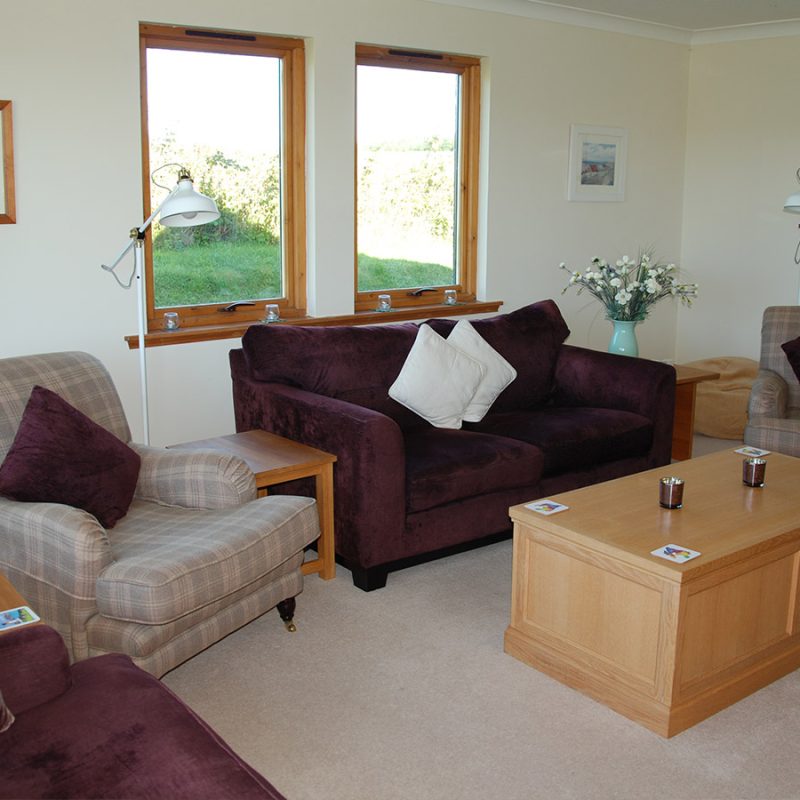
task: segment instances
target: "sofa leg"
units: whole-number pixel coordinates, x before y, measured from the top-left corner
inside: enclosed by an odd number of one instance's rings
[[[293,620],[296,607],[296,597],[291,597],[279,602],[277,605],[277,609],[280,616],[283,621],[286,628],[289,632],[296,632],[296,626]]]
[[[389,569],[379,566],[378,567],[366,568],[356,567],[351,570],[353,582],[356,587],[366,592],[372,591],[386,587]]]

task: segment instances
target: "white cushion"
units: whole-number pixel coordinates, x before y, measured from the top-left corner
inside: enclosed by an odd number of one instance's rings
[[[436,427],[455,429],[461,428],[463,416],[484,376],[486,368],[476,360],[450,344],[424,323],[419,329],[416,339],[397,378],[389,389],[388,395]]]
[[[463,415],[464,421],[479,422],[486,414],[498,396],[516,377],[517,373],[513,366],[492,347],[475,329],[468,320],[459,320],[445,341],[480,363],[485,367],[485,375]]]

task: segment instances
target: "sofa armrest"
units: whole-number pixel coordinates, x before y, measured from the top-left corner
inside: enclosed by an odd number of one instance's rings
[[[788,388],[785,379],[772,370],[760,369],[752,386],[748,402],[748,418],[753,419],[758,417],[781,418],[787,417],[788,399]]]
[[[334,471],[334,499],[337,551],[350,564],[368,568],[386,562],[393,541],[400,542],[405,528],[405,445],[400,427],[390,417],[368,408],[282,384],[258,382],[250,378],[234,350],[231,355],[236,431],[262,429],[337,455]]]
[[[676,387],[676,375],[674,367],[660,362],[607,353],[564,344],[561,349],[556,367],[553,401],[556,405],[567,406],[610,408],[623,410],[638,414],[653,422],[653,440],[650,453],[652,467],[670,463]]]
[[[53,629],[45,625],[32,625],[0,635],[0,684],[5,702],[13,714],[19,714],[60,696],[71,686],[71,675],[67,650],[61,636]]]
[[[113,559],[110,543],[104,529],[94,516],[80,509],[53,503],[22,502],[0,497],[0,567],[5,567],[11,575],[20,573],[76,598],[93,602],[96,592],[96,582],[100,573]]]
[[[170,505],[204,509],[219,509],[237,506],[256,498],[255,479],[251,471],[239,457],[213,451],[197,450],[164,449],[135,444],[134,448],[142,458],[136,493],[138,498]]]

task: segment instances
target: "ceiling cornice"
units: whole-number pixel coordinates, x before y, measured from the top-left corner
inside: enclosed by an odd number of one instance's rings
[[[700,30],[694,30],[635,20],[611,14],[577,9],[534,0],[425,0],[434,4],[456,6],[577,26],[656,39],[681,44],[705,44],[800,35],[800,20],[792,20]]]
[[[788,20],[777,22],[768,22],[722,28],[699,30],[692,33],[691,44],[705,44],[771,38],[775,38],[800,35],[800,20]]]

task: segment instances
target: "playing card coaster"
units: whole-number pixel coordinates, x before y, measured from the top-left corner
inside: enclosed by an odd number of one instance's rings
[[[733,451],[735,452],[749,457],[758,458],[768,455],[771,451],[750,446],[745,446]]]
[[[546,499],[526,504],[525,507],[543,515],[549,515],[568,510],[568,506],[559,503],[551,500]]]
[[[655,550],[651,551],[651,555],[657,556],[676,563],[683,563],[701,555],[701,553],[688,548],[673,544],[669,544]]]

